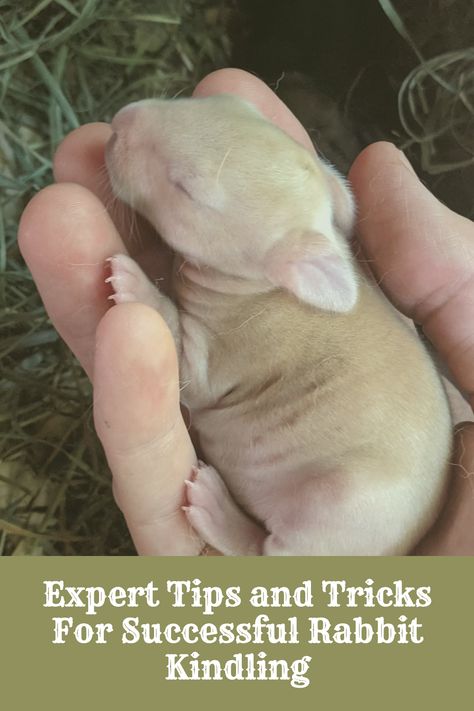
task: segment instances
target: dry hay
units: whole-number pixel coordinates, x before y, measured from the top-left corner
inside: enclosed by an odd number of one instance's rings
[[[0,472],[0,554],[66,555],[130,554],[134,551],[122,519],[112,499],[108,469],[92,425],[90,386],[80,368],[58,336],[45,314],[29,273],[18,254],[15,238],[19,217],[29,197],[52,181],[51,158],[59,142],[70,130],[89,121],[108,120],[119,107],[137,98],[188,93],[205,72],[226,63],[225,13],[217,0],[42,0],[38,2],[0,2]]]

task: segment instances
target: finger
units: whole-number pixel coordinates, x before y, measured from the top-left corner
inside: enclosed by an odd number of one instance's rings
[[[106,171],[104,150],[107,140],[111,137],[112,131],[109,124],[96,122],[82,126],[68,134],[56,150],[53,161],[53,171],[56,182],[73,182],[84,186],[98,197],[105,206],[113,201],[113,195]]]
[[[128,303],[113,307],[104,317],[98,327],[95,361],[94,413],[96,429],[103,445],[113,476],[114,495],[123,512],[138,552],[144,555],[197,555],[202,545],[191,530],[181,509],[185,488],[184,482],[196,461],[194,450],[180,412],[178,369],[175,349],[171,334],[156,311],[144,305]]]
[[[303,126],[290,110],[265,83],[253,75],[243,70],[231,68],[218,70],[206,76],[195,88],[193,96],[206,96],[224,93],[236,95],[253,103],[267,118],[278,126],[306,148],[312,152],[315,150],[310,138]]]
[[[18,233],[20,250],[32,274],[46,309],[55,327],[82,364],[88,375],[92,377],[95,336],[96,327],[111,303],[106,300],[109,290],[105,283],[105,259],[112,254],[126,251],[122,241],[103,205],[92,193],[79,185],[63,184],[46,187],[30,201],[22,216]]]
[[[454,213],[438,201],[421,183],[401,152],[389,143],[378,143],[369,147],[356,159],[349,176],[353,185],[359,207],[358,232],[364,251],[381,286],[395,304],[408,316],[422,325],[425,332],[446,362],[462,390],[470,396],[474,391],[474,328],[474,227],[472,222]]]
[[[453,462],[451,484],[446,505],[440,517],[434,527],[416,549],[415,554],[420,555],[474,555],[474,423],[465,423],[457,428],[455,439]]]
[[[132,215],[130,209],[123,203],[115,199],[110,182],[105,163],[105,146],[112,133],[110,125],[106,123],[92,123],[80,127],[68,134],[56,150],[53,161],[53,170],[56,183],[76,183],[85,187],[91,192],[96,195],[108,210],[118,230],[121,235],[128,236],[132,228]]]

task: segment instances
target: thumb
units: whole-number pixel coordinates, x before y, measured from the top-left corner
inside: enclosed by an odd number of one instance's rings
[[[94,413],[96,429],[105,451],[112,473],[115,498],[125,517],[138,553],[144,555],[197,555],[202,544],[190,528],[181,509],[185,487],[184,482],[196,460],[194,449],[180,412],[178,369],[174,342],[168,329],[160,317],[153,309],[138,303],[127,303],[112,307],[102,319],[97,329],[94,371]]]

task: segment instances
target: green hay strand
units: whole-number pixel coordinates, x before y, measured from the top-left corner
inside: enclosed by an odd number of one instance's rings
[[[21,3],[0,1],[0,456],[0,555],[97,555],[134,554],[130,538],[111,494],[110,475],[92,423],[91,385],[47,318],[30,275],[17,251],[16,234],[19,217],[29,198],[52,181],[52,155],[67,132],[89,121],[108,121],[122,105],[140,98],[188,93],[206,72],[226,64],[225,3],[209,0],[45,0]]]
[[[398,112],[406,137],[401,147],[405,150],[417,146],[420,152],[422,170],[434,176],[474,166],[474,132],[473,128],[474,106],[474,45],[460,50],[445,52],[428,60],[414,41],[394,4],[391,0],[379,0],[379,4],[396,30],[412,49],[420,63],[406,77],[401,84],[398,94]],[[472,29],[474,25],[474,7],[470,6],[465,24]]]

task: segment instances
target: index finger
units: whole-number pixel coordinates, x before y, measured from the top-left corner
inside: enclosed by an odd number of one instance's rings
[[[224,93],[235,95],[252,103],[271,121],[311,152],[315,152],[312,141],[303,126],[290,110],[268,86],[263,81],[243,70],[232,68],[214,71],[206,76],[195,88],[193,96],[198,97]]]

